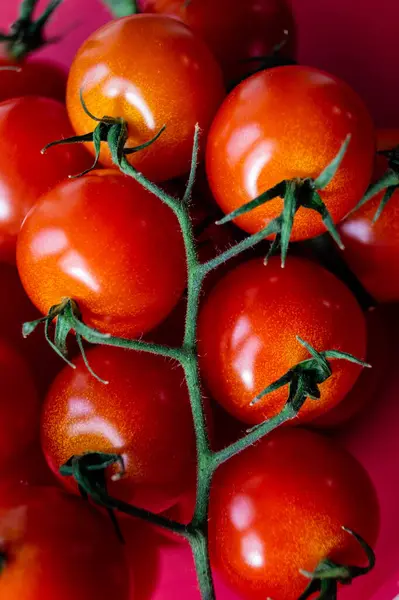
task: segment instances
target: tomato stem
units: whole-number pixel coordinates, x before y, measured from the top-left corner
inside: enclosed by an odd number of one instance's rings
[[[136,0],[103,0],[103,2],[111,12],[114,17],[118,18],[136,14],[140,13],[139,12],[137,2]]]

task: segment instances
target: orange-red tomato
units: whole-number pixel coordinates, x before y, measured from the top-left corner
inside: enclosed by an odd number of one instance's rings
[[[5,339],[0,339],[0,370],[1,392],[0,417],[0,469],[4,470],[14,457],[23,452],[27,447],[37,437],[39,429],[39,419],[40,405],[31,371],[23,358]]]
[[[0,104],[0,261],[15,262],[15,249],[17,236],[24,217],[39,197],[71,174],[79,173],[90,165],[91,158],[84,148],[75,145],[55,148],[43,155],[41,151],[46,144],[56,139],[71,136],[73,132],[65,108],[61,103],[49,98],[27,96],[6,101]]]
[[[2,559],[2,571],[0,581],[0,597],[5,599],[32,600],[86,600],[90,599],[105,600],[129,600],[129,572],[123,549],[108,518],[103,516],[83,500],[66,494],[55,487],[10,489],[6,496],[2,494],[0,504],[0,551]]]
[[[254,406],[249,405],[255,396],[299,362],[310,357],[308,353],[295,337],[299,336],[319,351],[336,349],[364,360],[366,348],[365,320],[360,308],[350,291],[336,278],[317,264],[303,259],[292,257],[285,269],[281,269],[279,258],[275,257],[265,267],[261,258],[245,262],[224,276],[206,299],[199,316],[198,345],[201,371],[205,382],[214,398],[235,417],[247,423],[256,424],[279,413],[288,399],[287,385],[265,396]],[[320,385],[321,399],[316,401],[307,399],[294,423],[309,421],[338,404],[352,387],[360,373],[360,367],[343,360],[331,361],[333,375]]]
[[[339,230],[345,247],[344,256],[349,266],[369,293],[379,302],[394,302],[399,300],[399,189],[396,189],[377,221],[373,222],[375,214],[385,193],[385,190],[379,193],[346,219],[340,226]],[[380,130],[377,135],[378,150],[389,150],[399,144],[399,130]],[[388,163],[385,157],[378,155],[375,166],[374,181],[379,180],[388,168]]]
[[[67,88],[67,107],[73,125],[78,135],[93,130],[94,122],[84,111],[80,101],[80,90],[90,111],[98,117],[107,116],[124,118],[127,122],[129,130],[127,147],[136,146],[151,139],[166,124],[166,129],[158,140],[152,146],[129,157],[129,161],[153,181],[164,181],[183,174],[189,170],[195,124],[199,124],[202,131],[202,147],[204,147],[207,132],[216,111],[224,96],[224,89],[220,68],[203,41],[177,20],[157,15],[135,15],[108,23],[89,37],[78,51],[71,68]],[[100,161],[107,166],[113,166],[108,148],[103,146]]]
[[[178,301],[185,286],[186,272],[184,246],[177,219],[169,208],[132,179],[115,170],[104,170],[62,183],[42,198],[31,211],[25,220],[18,239],[18,268],[23,285],[34,304],[45,314],[67,296],[76,301],[86,324],[106,333],[126,337],[133,337],[149,330],[163,320]]]
[[[247,600],[296,600],[305,590],[310,581],[299,570],[313,572],[320,562],[328,558],[340,564],[362,566],[365,562],[364,552],[356,540],[341,527],[347,527],[359,534],[372,547],[375,543],[379,527],[379,508],[375,491],[367,474],[359,463],[349,454],[318,434],[300,429],[285,429],[273,433],[222,466],[216,473],[211,490],[209,528],[211,560],[230,585]]]
[[[195,441],[191,411],[182,369],[168,360],[158,356],[115,348],[100,346],[87,352],[88,361],[95,372],[109,382],[108,386],[99,382],[87,371],[82,358],[76,359],[76,370],[66,367],[55,380],[47,396],[42,414],[42,446],[50,467],[57,474],[60,466],[66,462],[74,455],[95,451],[121,454],[124,460],[127,475],[116,481],[109,481],[109,494],[140,506],[159,512],[173,505],[191,484],[195,476]],[[63,482],[72,489],[77,489],[72,478],[62,477]]]
[[[374,129],[370,116],[363,102],[349,86],[337,78],[314,68],[299,66],[287,66],[260,72],[247,79],[231,92],[220,108],[213,123],[208,139],[206,158],[208,179],[215,198],[225,213],[230,213],[283,180],[295,178],[316,178],[337,155],[347,135],[351,133],[351,139],[345,156],[333,180],[320,194],[335,223],[339,222],[361,199],[371,179],[375,148]],[[236,224],[249,233],[257,232],[282,213],[283,203],[279,197],[235,219]],[[301,207],[295,216],[291,240],[309,239],[326,231],[320,215]]]
[[[247,59],[270,56],[279,44],[286,40],[282,54],[292,58],[295,51],[296,33],[292,12],[285,0],[249,0],[232,2],[231,0],[192,0],[188,3],[183,0],[138,0],[139,7],[144,12],[169,15],[181,20],[205,40],[222,66],[226,81],[230,83],[240,77],[251,72],[256,62],[252,63]]]
[[[0,101],[23,96],[39,95],[39,96],[52,98],[65,103],[66,81],[66,71],[55,63],[49,61],[36,59],[32,60],[28,59],[21,63],[13,63],[11,60],[4,57],[0,57]],[[5,70],[1,69],[6,66],[17,66],[19,71]]]

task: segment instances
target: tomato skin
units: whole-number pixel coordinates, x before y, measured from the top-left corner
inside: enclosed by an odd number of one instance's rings
[[[374,130],[371,118],[363,102],[349,86],[337,78],[314,68],[299,66],[287,66],[261,72],[250,77],[231,92],[218,111],[208,137],[206,160],[208,179],[216,200],[226,215],[285,179],[317,177],[336,155],[348,134],[352,136],[345,156],[333,180],[320,194],[335,223],[339,222],[361,199],[371,179],[375,148]],[[236,219],[236,224],[249,233],[256,233],[282,212],[283,202],[279,197]],[[301,207],[295,216],[291,240],[304,240],[321,234],[327,231],[319,215]]]
[[[399,298],[399,189],[397,189],[384,208],[382,213],[377,221],[373,223],[374,216],[384,195],[385,190],[375,196],[341,223],[339,231],[345,246],[344,257],[349,266],[369,293],[379,302],[396,302]],[[399,144],[399,130],[382,130],[378,132],[377,141],[379,150],[388,150]],[[384,156],[377,156],[374,173],[374,181],[379,180],[388,168],[388,162]]]
[[[244,62],[251,58],[271,55],[275,47],[286,38],[287,42],[282,50],[282,54],[291,57],[295,54],[296,38],[295,24],[292,13],[285,1],[279,0],[246,0],[246,2],[232,2],[228,0],[192,0],[186,7],[184,0],[138,0],[139,7],[143,12],[160,14],[172,16],[182,21],[205,40],[222,67],[226,82],[230,82],[249,72],[254,64]]]
[[[295,337],[299,336],[320,351],[334,349],[348,352],[361,359],[365,356],[366,335],[364,316],[355,299],[347,288],[331,274],[315,263],[292,256],[285,269],[281,269],[279,257],[273,257],[265,267],[262,258],[247,261],[229,272],[215,287],[205,302],[199,316],[198,345],[201,371],[205,382],[214,398],[231,414],[246,423],[256,424],[279,413],[287,400],[288,390],[286,386],[267,395],[253,407],[249,405],[255,396],[299,362],[310,357]],[[332,361],[333,375],[320,386],[321,399],[317,401],[307,400],[294,423],[310,421],[339,403],[353,385],[360,373],[360,367],[346,361]]]
[[[45,314],[65,297],[71,297],[76,301],[86,324],[101,331],[122,337],[133,337],[151,329],[166,317],[178,301],[185,286],[186,272],[184,246],[177,219],[169,208],[132,179],[114,170],[103,170],[65,182],[52,190],[37,203],[25,220],[18,239],[18,269],[25,289],[34,304]],[[90,230],[81,225],[90,222]]]
[[[19,72],[6,70],[0,70],[0,102],[16,97],[37,95],[54,99],[64,103],[66,90],[66,72],[62,67],[50,61],[36,59],[32,60],[29,59],[21,63],[15,63],[4,57],[0,57],[0,68],[7,66],[16,66],[20,69]]]
[[[85,600],[92,598],[107,600],[114,597],[120,600],[129,600],[128,570],[123,553],[123,547],[118,540],[109,520],[81,499],[70,496],[58,489],[50,487],[18,490],[7,498],[2,497],[0,509],[0,528],[2,544],[6,552],[6,563],[0,578],[0,597],[5,598],[17,598],[21,600]]]
[[[109,385],[105,385],[96,380],[87,370],[81,357],[75,361],[76,371],[66,367],[54,382],[46,399],[42,414],[42,446],[49,465],[57,475],[60,466],[74,455],[95,451],[121,453],[125,462],[126,476],[116,482],[109,481],[109,494],[137,505],[160,512],[173,505],[195,478],[195,440],[190,406],[182,369],[162,357],[143,353],[102,346],[90,350],[87,354],[90,365],[97,374],[109,381]],[[62,481],[71,489],[77,489],[72,479],[63,477]]]
[[[312,572],[323,559],[329,558],[342,564],[364,565],[365,559],[362,549],[350,535],[342,530],[343,526],[350,528],[362,536],[372,547],[375,543],[379,527],[379,511],[376,493],[366,472],[353,457],[326,438],[309,431],[293,428],[276,431],[224,465],[216,472],[211,491],[209,529],[211,561],[235,590],[248,600],[263,600],[268,597],[278,600],[296,600],[310,582],[298,571],[302,569]]]
[[[0,469],[4,469],[13,458],[22,452],[37,436],[39,429],[39,420],[40,404],[31,371],[22,356],[5,340],[0,338],[0,370],[1,392],[0,417]]]
[[[174,19],[155,15],[136,15],[109,22],[90,36],[78,51],[70,70],[67,88],[67,107],[73,125],[78,135],[93,130],[93,121],[84,111],[80,101],[80,89],[90,111],[99,118],[105,115],[126,119],[129,129],[128,148],[147,142],[166,124],[166,129],[158,140],[150,147],[127,158],[131,163],[153,181],[164,181],[186,173],[190,165],[195,124],[199,122],[202,132],[202,147],[204,147],[207,132],[216,111],[224,96],[224,88],[220,68],[202,40],[194,35],[186,26]],[[100,160],[105,166],[114,166],[108,149],[103,145]]]
[[[65,107],[54,99],[27,96],[6,101],[0,104],[0,261],[15,262],[15,253],[16,239],[23,219],[39,197],[71,174],[79,173],[90,165],[90,156],[83,148],[76,145],[54,148],[42,156],[41,149],[51,141],[72,135],[73,131],[69,122]],[[26,158],[29,148],[29,159]]]

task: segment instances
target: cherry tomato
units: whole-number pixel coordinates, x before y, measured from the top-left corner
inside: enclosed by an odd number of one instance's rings
[[[399,300],[399,189],[397,189],[384,208],[377,221],[373,222],[374,217],[384,195],[385,190],[378,194],[347,218],[340,226],[339,230],[345,247],[344,256],[349,266],[369,293],[379,302],[394,302]],[[399,131],[383,130],[378,134],[378,146],[380,150],[387,150],[399,144]],[[389,166],[385,157],[378,156],[376,162],[374,180],[379,180]]]
[[[37,436],[39,425],[39,401],[30,369],[21,355],[5,340],[0,338],[0,370],[1,392],[0,417],[1,430],[0,437],[0,468],[4,468],[17,454],[22,452]]]
[[[31,60],[29,59],[21,63],[14,63],[5,57],[0,57],[0,102],[13,98],[24,96],[38,95],[55,99],[65,103],[66,81],[66,71],[55,63],[48,61],[35,59]],[[18,67],[19,71],[1,70],[5,66],[14,66]]]
[[[224,88],[220,69],[203,41],[177,20],[157,15],[135,15],[108,23],[89,37],[78,51],[71,68],[67,88],[67,107],[73,125],[78,135],[93,130],[93,120],[84,112],[80,99],[80,91],[89,110],[96,116],[120,117],[126,120],[129,128],[127,147],[133,147],[152,139],[165,124],[167,128],[152,146],[129,157],[130,162],[153,181],[164,181],[188,172],[191,157],[195,124],[199,122],[202,132],[202,147],[204,147],[207,132],[216,111],[224,96]],[[113,166],[108,148],[103,147],[100,160],[106,166]]]
[[[59,138],[72,135],[72,131],[65,108],[60,102],[47,98],[27,96],[6,101],[0,104],[0,260],[14,262],[16,240],[22,221],[29,210],[41,195],[72,174],[78,173],[89,166],[91,160],[89,154],[77,145],[54,148],[42,156],[41,149],[49,142]]]
[[[132,337],[150,329],[164,319],[178,301],[185,286],[186,274],[184,246],[178,223],[172,211],[157,198],[148,192],[132,179],[113,169],[95,172],[77,179],[64,182],[52,190],[37,203],[24,222],[18,241],[18,268],[23,285],[34,304],[45,314],[65,297],[71,297],[77,302],[84,322],[91,327],[117,336]]]
[[[204,303],[199,318],[198,343],[201,370],[206,384],[215,399],[235,417],[247,423],[256,424],[279,413],[287,400],[288,392],[286,386],[265,396],[255,406],[250,404],[257,394],[288,371],[292,366],[310,357],[305,348],[296,340],[297,335],[320,351],[336,349],[347,352],[361,359],[365,356],[366,334],[363,314],[355,299],[347,288],[331,274],[315,263],[292,257],[285,269],[281,269],[279,257],[274,257],[265,267],[261,258],[245,262],[228,273],[214,288]],[[317,401],[308,399],[300,411],[296,423],[308,421],[324,413],[340,402],[351,388],[359,375],[361,368],[342,359],[331,362],[333,375],[320,385],[321,399]]]
[[[354,538],[341,527],[347,527],[360,534],[371,547],[375,543],[379,526],[379,509],[375,491],[367,474],[359,463],[348,453],[320,435],[301,429],[285,429],[273,433],[248,450],[230,460],[217,471],[211,490],[209,532],[211,559],[215,567],[223,574],[226,581],[247,600],[263,600],[270,597],[274,600],[296,600],[310,582],[299,570],[313,572],[320,562],[327,558],[340,564],[362,566],[365,561],[364,552]]]
[[[361,199],[371,179],[375,148],[374,131],[370,116],[362,101],[348,85],[333,76],[313,68],[300,66],[287,66],[264,71],[250,77],[233,90],[219,109],[209,134],[206,155],[208,179],[215,198],[225,213],[230,213],[283,180],[297,178],[317,178],[338,153],[347,135],[351,133],[351,139],[345,156],[333,180],[320,194],[335,223],[339,222]],[[257,232],[282,213],[283,203],[279,197],[237,218],[235,223],[249,233]],[[321,216],[310,210],[301,207],[295,216],[291,240],[307,239],[326,232]]]
[[[367,349],[366,360],[373,368],[363,370],[353,387],[342,401],[334,408],[312,422],[312,426],[323,427],[335,427],[342,424],[358,415],[360,411],[365,409],[368,404],[381,393],[381,390],[392,365],[393,360],[391,356],[391,342],[389,334],[389,326],[385,306],[380,305],[366,313],[367,337]]]
[[[109,520],[81,499],[70,496],[58,489],[45,487],[18,490],[5,499],[2,495],[0,509],[0,525],[2,568],[0,580],[0,597],[5,598],[23,600],[85,600],[89,599],[108,600],[112,598],[119,600],[129,600],[128,570],[123,551],[123,546],[118,540]]]
[[[109,489],[110,494],[151,510],[162,511],[173,505],[195,478],[195,442],[190,405],[182,368],[159,356],[108,347],[96,347],[86,354],[91,366],[96,373],[110,383],[105,385],[96,380],[87,370],[81,358],[76,360],[76,371],[66,367],[56,379],[46,399],[42,415],[42,446],[50,467],[57,473],[60,466],[74,455],[96,451],[122,454],[125,463],[126,475],[116,482],[110,482]],[[76,490],[73,478],[62,478],[65,484]]]
[[[139,0],[138,5],[143,12],[169,15],[181,20],[205,40],[223,68],[226,82],[230,82],[251,71],[256,62],[248,62],[248,59],[270,56],[276,47],[286,40],[282,54],[292,57],[295,51],[296,32],[292,12],[284,0],[247,0],[243,2],[233,2],[226,0],[191,0],[188,4],[183,0]]]
[[[18,275],[18,271],[14,265],[3,263],[0,267],[0,289],[4,291],[0,295],[0,326],[1,336],[14,346],[24,357],[29,364],[39,393],[43,396],[55,376],[64,365],[64,361],[52,350],[45,340],[44,336],[38,333],[30,336],[25,340],[22,335],[22,323],[40,318],[40,314],[36,308],[31,302],[26,294]],[[69,353],[73,355],[75,348],[72,338],[69,347]]]

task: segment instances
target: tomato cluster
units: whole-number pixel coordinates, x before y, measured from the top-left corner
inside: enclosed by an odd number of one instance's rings
[[[369,569],[379,529],[379,506],[372,482],[358,461],[314,429],[331,428],[356,416],[379,391],[389,356],[381,303],[399,301],[398,267],[399,131],[377,131],[362,99],[343,80],[317,69],[294,64],[296,33],[292,12],[285,0],[262,0],[232,3],[225,0],[140,0],[137,14],[110,21],[87,39],[77,53],[66,79],[57,66],[30,58],[19,64],[11,57],[1,59],[0,78],[0,375],[3,390],[0,406],[0,597],[22,600],[150,599],[157,577],[159,548],[172,542],[124,513],[142,517],[188,539],[200,569],[209,560],[198,544],[203,540],[211,565],[242,598],[284,600],[321,596]],[[345,251],[326,270],[312,240],[327,230]],[[383,190],[361,204],[368,189],[389,174],[389,195]],[[353,290],[343,281],[342,260],[351,268],[358,284]],[[365,310],[356,295],[360,287],[374,303]],[[43,322],[45,334],[22,339],[22,322],[25,336]],[[378,220],[374,218],[382,200],[386,205]]]

